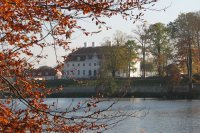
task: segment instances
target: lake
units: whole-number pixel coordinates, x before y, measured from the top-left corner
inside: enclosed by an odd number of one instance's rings
[[[149,108],[149,113],[143,118],[131,118],[124,121],[121,125],[121,126],[115,128],[108,132],[117,133],[200,133],[200,101],[198,100],[186,101],[188,100],[164,100],[166,101],[160,100],[146,100],[136,99],[134,102],[126,101],[123,103],[132,105],[136,104],[136,106],[143,106],[147,108]]]
[[[128,112],[135,111],[140,109],[144,109],[141,111],[139,111],[138,116],[142,115],[142,112],[144,111],[149,113],[144,117],[140,117],[136,118],[135,117],[126,119],[113,128],[107,131],[104,132],[107,133],[200,133],[200,100],[168,100],[148,99],[133,98],[129,99],[120,99],[118,103],[112,108],[112,111],[119,111],[117,110],[130,111]],[[52,98],[48,98],[46,101],[47,103],[58,102],[57,108],[60,110],[64,109],[73,101],[74,105],[80,101],[83,101],[87,99],[79,98],[72,99],[70,98],[60,98],[56,99]],[[100,108],[104,108],[114,101],[116,100],[112,99],[110,100],[100,104],[99,106]],[[82,111],[78,112],[80,114],[81,112]]]

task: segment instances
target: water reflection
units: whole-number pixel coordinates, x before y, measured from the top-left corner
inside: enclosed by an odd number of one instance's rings
[[[145,111],[148,111],[148,115],[144,117],[135,118],[131,118],[127,119],[114,128],[110,130],[105,132],[106,133],[200,133],[200,100],[194,100],[190,101],[186,100],[170,100],[142,99],[137,99],[133,98],[131,99],[120,99],[118,103],[112,108],[112,111],[124,110],[125,111],[135,111],[135,109],[145,109]],[[73,99],[67,98],[60,98],[58,99],[50,98],[45,100],[45,102],[49,104],[54,102],[58,105],[55,107],[59,110],[65,109],[67,108],[73,103],[71,107],[75,106],[78,102],[83,101],[88,99],[77,98]],[[99,105],[100,108],[104,108],[117,99],[112,99],[109,101],[104,102]],[[19,104],[20,108],[24,108],[24,104]],[[77,113],[81,114],[81,111]]]
[[[141,100],[134,103],[136,104],[143,105],[150,108],[149,113],[144,119],[132,119],[126,120],[125,124],[124,124],[120,127],[115,127],[117,128],[112,130],[114,131],[109,131],[107,132],[112,132],[121,133],[119,132],[128,133],[132,133],[132,132],[136,133],[140,133],[144,131],[146,133],[199,133],[200,131],[200,106],[199,100],[190,101],[184,100],[169,101],[147,100],[143,101]]]

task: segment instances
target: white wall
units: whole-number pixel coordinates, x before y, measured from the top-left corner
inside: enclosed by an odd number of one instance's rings
[[[135,63],[134,67],[136,68],[136,71],[130,73],[130,76],[133,77],[140,77],[141,75],[140,64],[141,62],[139,60]]]
[[[91,59],[87,59],[84,61],[75,61],[65,62],[64,65],[64,78],[87,78],[94,77],[94,70],[96,70],[96,75],[98,74],[100,66],[100,60],[96,57],[98,56],[93,56],[93,58]],[[91,75],[89,75],[89,70],[91,70]],[[85,74],[82,72],[85,71]],[[84,64],[86,65],[83,65]],[[79,72],[81,73],[78,73]]]
[[[35,80],[54,80],[55,78],[55,76],[38,76],[36,77],[32,78]]]

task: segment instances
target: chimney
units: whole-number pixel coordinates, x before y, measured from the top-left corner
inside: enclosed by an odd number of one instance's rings
[[[95,42],[92,42],[92,47],[95,47]]]
[[[86,49],[87,45],[87,42],[84,42],[84,46]]]

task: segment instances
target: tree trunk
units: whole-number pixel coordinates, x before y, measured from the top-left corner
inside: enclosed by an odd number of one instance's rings
[[[143,65],[142,76],[145,80],[146,76],[146,45],[145,47],[146,43],[146,39],[143,41],[142,39],[142,57],[143,55],[142,59]]]
[[[200,63],[200,44],[199,35],[199,31],[197,31],[197,41],[198,53],[198,60]],[[199,65],[197,68],[197,72],[199,72]]]
[[[130,61],[128,64],[128,78],[130,78],[131,65]]]
[[[112,70],[112,77],[115,78],[116,74],[115,76],[116,71],[114,70]]]
[[[188,51],[189,50],[188,52],[189,56],[188,61],[189,65],[188,63],[189,67],[189,73],[188,71],[189,77],[189,91],[191,94],[192,90],[192,49],[191,42],[191,38],[189,38],[188,43],[189,47]]]
[[[161,76],[162,76],[162,72],[161,67],[162,69],[161,56],[160,47],[158,45],[158,63],[157,61],[158,65],[158,75]]]
[[[144,80],[146,77],[146,60],[145,57],[146,59],[145,52],[145,46],[143,46],[143,75],[142,73]]]

